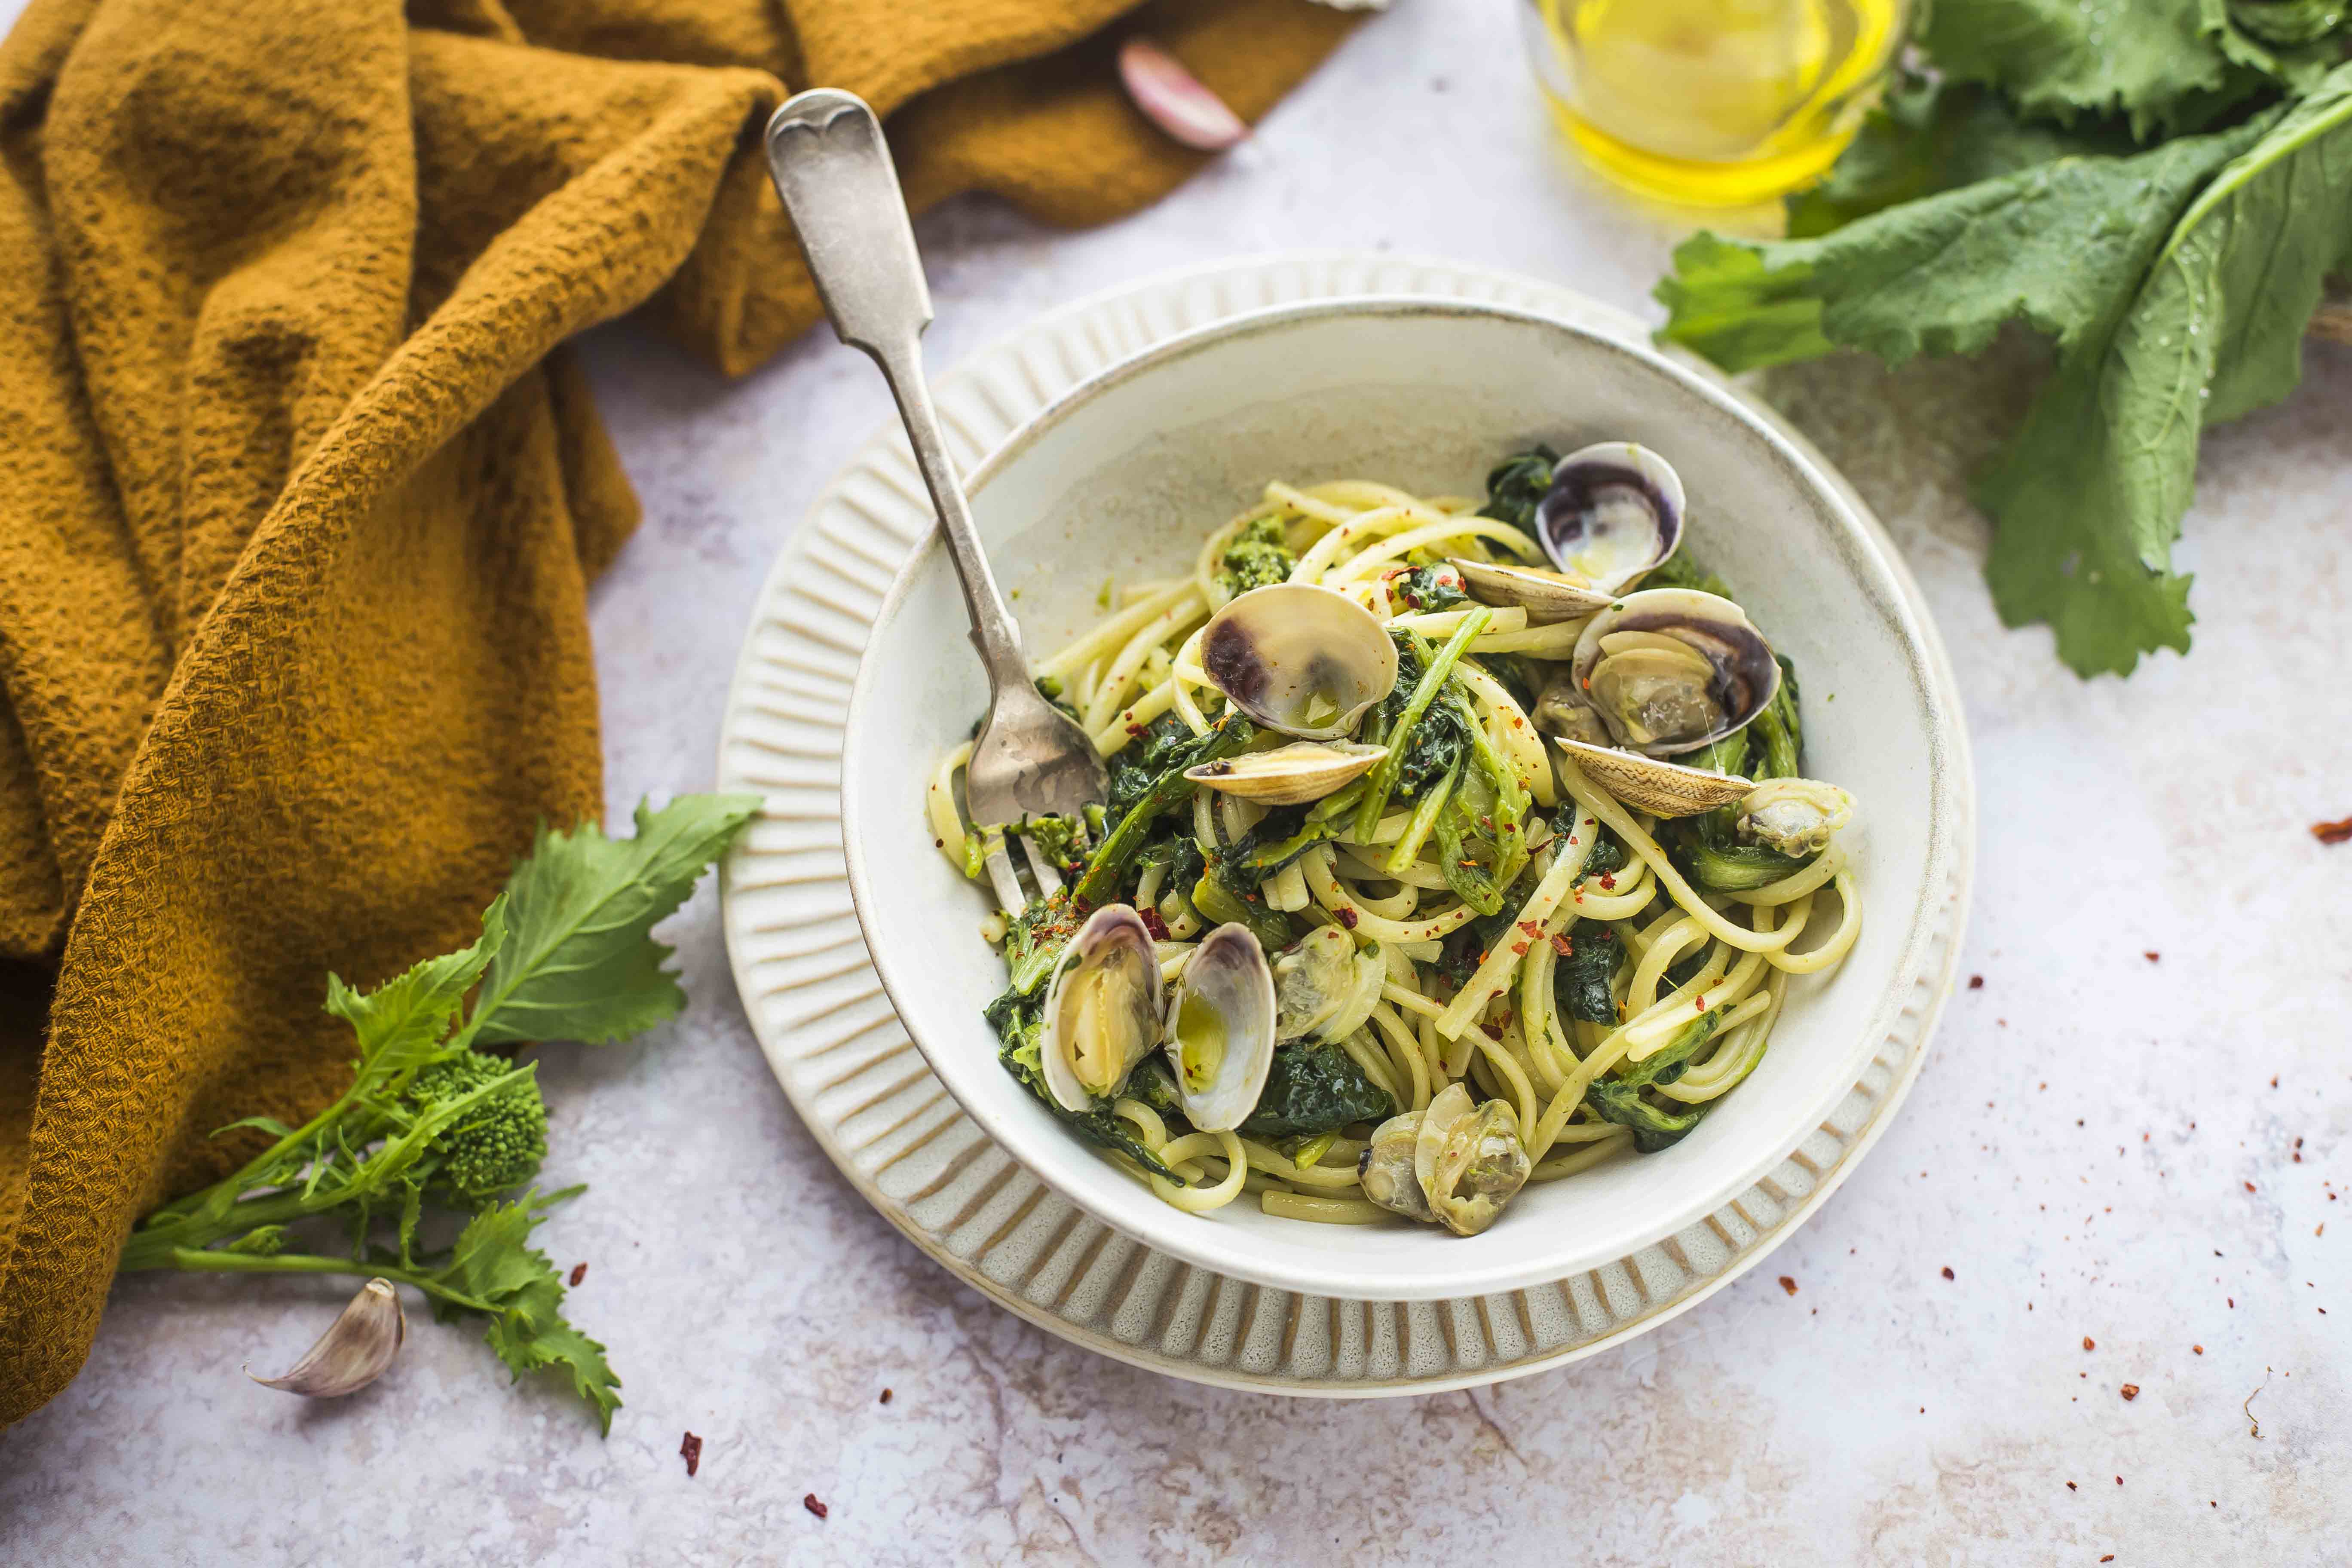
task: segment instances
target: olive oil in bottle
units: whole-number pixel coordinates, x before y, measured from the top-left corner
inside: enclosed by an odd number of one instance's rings
[[[1539,78],[1562,127],[1586,160],[1616,181],[1651,196],[1686,205],[1733,205],[1758,202],[1801,185],[1825,170],[1852,138],[1908,25],[1907,0],[1526,0],[1529,37]]]

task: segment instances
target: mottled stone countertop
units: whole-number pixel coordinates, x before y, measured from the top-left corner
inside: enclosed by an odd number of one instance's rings
[[[2352,349],[2314,347],[2294,401],[2208,438],[2184,556],[2196,572],[2197,650],[2087,684],[2055,663],[2046,632],[2001,628],[1978,572],[1988,541],[1963,478],[2022,404],[2033,366],[2021,346],[1966,365],[1819,364],[1766,385],[1874,504],[1921,580],[1957,665],[1980,771],[1981,859],[1958,990],[1911,1100],[1853,1178],[1766,1265],[1654,1333],[1569,1368],[1474,1392],[1363,1403],[1296,1402],[1178,1384],[1078,1351],[991,1306],[903,1242],[835,1173],[772,1083],[735,1000],[708,887],[674,923],[691,1013],[631,1048],[547,1056],[556,1179],[592,1184],[542,1234],[560,1262],[591,1265],[570,1305],[623,1372],[626,1402],[607,1441],[568,1396],[506,1381],[478,1342],[417,1316],[394,1373],[348,1402],[310,1405],[254,1386],[237,1370],[286,1365],[331,1318],[342,1289],[325,1283],[144,1276],[118,1288],[89,1366],[61,1398],[0,1438],[0,1561],[28,1563],[2343,1563],[2352,1505],[2352,847],[2322,847],[2306,825],[2352,813],[2352,686],[2343,668],[2352,555]],[[942,366],[1059,301],[1174,265],[1294,246],[1372,245],[1522,269],[1640,310],[1678,230],[1601,193],[1556,149],[1520,62],[1512,5],[1409,0],[1359,36],[1247,145],[1154,210],[1095,233],[1048,233],[986,202],[960,203],[921,225],[940,313],[929,353]],[[626,323],[592,335],[586,355],[647,515],[594,601],[613,814],[643,794],[707,787],[735,647],[765,567],[815,489],[888,407],[872,368],[821,332],[732,385]],[[687,1429],[705,1439],[698,1477],[677,1457]]]

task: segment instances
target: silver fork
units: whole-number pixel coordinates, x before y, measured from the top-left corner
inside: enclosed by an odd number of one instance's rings
[[[842,341],[872,357],[891,388],[962,588],[975,645],[991,681],[990,705],[966,770],[967,805],[974,823],[995,828],[1034,814],[1075,817],[1108,797],[1107,773],[1085,730],[1041,696],[1030,678],[1018,626],[998,592],[922,375],[919,338],[933,313],[910,224],[881,127],[868,104],[847,91],[818,88],[793,96],[771,118],[764,135],[772,174],[796,230],[823,303]],[[1018,914],[1027,901],[1000,835],[989,834],[985,863],[1000,904],[1008,914]],[[1042,897],[1061,886],[1053,866],[1023,838]]]

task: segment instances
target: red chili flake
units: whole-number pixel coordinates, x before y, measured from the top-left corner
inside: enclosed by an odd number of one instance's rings
[[[2121,1385],[2119,1391],[2123,1399],[2128,1402],[2136,1399],[2139,1392],[2138,1385],[2132,1384],[2126,1384]]]
[[[2244,1189],[2250,1194],[2257,1191],[2255,1184],[2249,1181],[2243,1183]]]
[[[1559,955],[1563,957],[1573,956],[1573,943],[1564,933],[1554,933],[1549,938],[1550,943]]]
[[[2070,1480],[2065,1483],[2069,1490],[2078,1489],[2076,1483]]]
[[[2095,1349],[2095,1342],[2090,1336],[2084,1336],[2082,1341],[2082,1349],[2087,1352]]]
[[[891,1403],[893,1396],[893,1390],[886,1386],[880,1393],[879,1403],[886,1405]]]
[[[1613,874],[1604,873],[1600,879],[1600,885],[1605,890],[1613,890],[1616,885]]]
[[[1489,955],[1487,952],[1482,950],[1477,956],[1477,963],[1482,965],[1486,963]]]
[[[1503,1031],[1502,1026],[1491,1022],[1480,1025],[1483,1031],[1487,1034],[1489,1037],[1498,1041],[1502,1038]]]
[[[2123,1478],[2117,1476],[2114,1478],[2116,1485],[2119,1487],[2123,1485]]]
[[[1790,1296],[1793,1296],[1798,1293],[1799,1288],[1792,1277],[1784,1275],[1780,1277],[1778,1281],[1784,1293]]]
[[[1514,1022],[1515,1015],[1511,1010],[1505,1010],[1496,1016],[1494,1022],[1497,1027],[1507,1028]]]
[[[1125,732],[1131,737],[1140,737],[1147,733],[1146,727],[1139,724],[1130,722],[1125,726]]]
[[[2352,839],[2352,816],[2336,821],[2313,824],[2310,831],[2320,842],[2326,845],[2341,844]]]
[[[2156,963],[2159,961],[2160,953],[2157,951],[2144,951],[2144,956],[2147,962]]]
[[[2102,1563],[2113,1562],[2115,1559],[2115,1553],[2108,1553],[2101,1556],[2098,1560]]]
[[[1949,1266],[1946,1266],[1941,1268],[1941,1277],[1947,1280],[1951,1280],[1955,1279],[1954,1271]]]
[[[1523,956],[1528,952],[1531,944],[1525,940],[1517,942],[1512,944],[1512,951],[1515,955]]]
[[[822,1501],[813,1493],[803,1494],[803,1507],[812,1514],[822,1521],[830,1513],[827,1505]]]
[[[1359,919],[1357,911],[1350,908],[1343,907],[1337,910],[1338,918],[1343,926],[1351,931],[1357,927]]]
[[[679,1452],[684,1458],[687,1474],[691,1478],[697,1474],[704,1439],[689,1431],[685,1431]]]
[[[1982,989],[1984,983],[1984,977],[1980,974],[1976,974],[1971,976],[1969,982],[1969,988],[1972,990]]]
[[[1146,908],[1137,911],[1148,932],[1156,941],[1171,941],[1170,933],[1163,918],[1155,908]]]
[[[2203,1347],[2200,1344],[2192,1344],[2192,1352],[2201,1356],[2203,1352]]]
[[[1517,922],[1517,928],[1532,939],[1541,939],[1544,935],[1541,926],[1532,920],[1522,920]]]
[[[588,1265],[584,1261],[575,1265],[569,1274],[569,1286],[579,1287],[587,1273]]]

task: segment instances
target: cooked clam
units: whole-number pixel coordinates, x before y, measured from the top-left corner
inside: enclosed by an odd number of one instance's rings
[[[1465,591],[1479,603],[1499,606],[1519,606],[1526,610],[1529,625],[1549,625],[1574,620],[1605,608],[1613,602],[1612,595],[1594,590],[1580,576],[1532,568],[1454,558],[1448,563],[1459,571]]]
[[[1380,1123],[1358,1160],[1359,1179],[1363,1194],[1370,1202],[1418,1221],[1436,1223],[1415,1173],[1414,1160],[1422,1112],[1409,1112]]]
[[[1631,752],[1557,736],[1556,742],[1587,776],[1622,802],[1661,817],[1689,816],[1740,801],[1756,787],[1751,780],[1740,776],[1696,768]]]
[[[1380,1000],[1387,967],[1378,951],[1360,951],[1352,938],[1339,926],[1321,926],[1274,956],[1271,966],[1277,1006],[1275,1037],[1285,1040],[1310,1037],[1328,1043],[1344,1039],[1364,1025]]]
[[[1578,639],[1570,667],[1578,689],[1620,744],[1654,757],[1671,756],[1706,745],[1745,726],[1769,703],[1781,675],[1771,648],[1738,605],[1717,595],[1692,589],[1656,589],[1630,594],[1591,618]]]
[[[1468,1090],[1457,1081],[1439,1092],[1423,1111],[1393,1118],[1378,1127],[1359,1161],[1359,1179],[1367,1200],[1413,1219],[1442,1224],[1462,1236],[1473,1236],[1488,1227],[1531,1174],[1532,1165],[1519,1135],[1517,1114],[1506,1100],[1475,1104]]]
[[[1210,620],[1201,635],[1200,658],[1208,678],[1243,714],[1269,729],[1307,740],[1329,741],[1349,734],[1370,709],[1388,695],[1397,680],[1398,658],[1389,633],[1369,609],[1340,594],[1312,584],[1284,583],[1260,587],[1233,599]]]
[[[1631,442],[1604,442],[1568,454],[1554,468],[1550,489],[1537,508],[1538,539],[1556,567],[1599,595],[1615,595],[1673,554],[1681,538],[1686,498],[1675,468],[1654,452]]]
[[[1599,715],[1584,700],[1569,668],[1556,667],[1558,671],[1538,693],[1530,719],[1538,731],[1601,746],[1612,745],[1612,738]]]
[[[1323,798],[1370,770],[1386,754],[1386,748],[1347,742],[1300,742],[1265,752],[1253,752],[1201,764],[1186,771],[1185,778],[1236,797],[1269,805],[1297,805]]]
[[[1040,1057],[1045,1085],[1058,1105],[1070,1111],[1083,1111],[1118,1092],[1133,1068],[1160,1038],[1162,988],[1153,939],[1134,908],[1114,903],[1097,910],[1070,941],[1050,984],[1045,1000]]]
[[[1275,983],[1259,940],[1243,924],[1227,922],[1208,932],[1187,959],[1176,981],[1167,1022],[1167,1048],[1176,1070],[1177,1092],[1188,1121],[1203,1131],[1231,1130],[1250,1116],[1265,1087],[1276,1035]]]
[[[1432,1099],[1415,1135],[1414,1173],[1437,1220],[1461,1236],[1475,1235],[1491,1226],[1509,1199],[1523,1186],[1533,1169],[1519,1135],[1517,1114],[1507,1101],[1497,1100],[1474,1106],[1468,1090],[1457,1080]]]
[[[1853,805],[1852,795],[1836,785],[1802,778],[1775,778],[1756,785],[1746,795],[1737,826],[1740,837],[1792,857],[1809,856],[1826,849],[1832,837],[1850,821]]]

